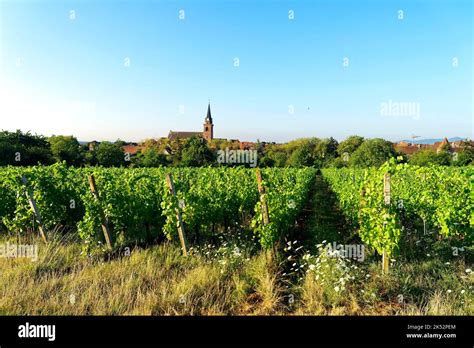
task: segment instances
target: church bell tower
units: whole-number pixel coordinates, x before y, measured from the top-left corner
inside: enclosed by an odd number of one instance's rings
[[[213,139],[213,122],[211,114],[210,104],[209,102],[208,107],[207,114],[205,118],[203,134],[203,138],[207,141],[209,141]]]

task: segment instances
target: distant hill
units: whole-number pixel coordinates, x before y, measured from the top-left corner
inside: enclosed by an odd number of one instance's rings
[[[436,138],[431,139],[416,139],[413,141],[412,139],[406,140],[401,140],[401,141],[409,143],[422,144],[433,144],[436,142],[440,142],[444,139],[442,138]],[[466,140],[466,138],[456,137],[452,137],[454,138],[448,138],[448,141],[451,142],[463,140]]]

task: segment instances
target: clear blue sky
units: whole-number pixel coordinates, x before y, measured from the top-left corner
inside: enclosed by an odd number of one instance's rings
[[[135,1],[36,1],[0,0],[0,129],[14,130],[18,128],[44,134],[74,134],[81,140],[140,140],[144,138],[166,136],[169,130],[201,131],[209,97],[215,125],[215,136],[245,140],[283,141],[308,136],[344,138],[352,134],[396,140],[409,138],[413,134],[428,138],[448,136],[473,137],[473,6],[471,0],[433,1],[320,0],[304,1],[251,0]],[[390,101],[397,103],[419,103],[419,117],[381,115],[381,104]],[[179,20],[179,10],[184,10],[185,20]],[[343,67],[344,57],[349,58],[349,67]],[[289,19],[289,10],[294,10],[294,20]],[[234,67],[234,58],[239,58],[240,66]],[[130,67],[125,66],[125,58],[130,58]],[[399,20],[399,10],[403,10],[403,19]],[[71,10],[75,11],[75,19],[71,19]],[[453,59],[457,59],[458,67],[453,66]]]

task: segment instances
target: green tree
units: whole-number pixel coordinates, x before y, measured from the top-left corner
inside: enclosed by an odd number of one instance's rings
[[[96,150],[90,151],[86,151],[84,156],[86,165],[94,166],[98,165],[97,154],[97,148]]]
[[[24,133],[20,130],[15,131],[17,132],[0,131],[0,165],[30,165],[45,164],[45,165],[53,163],[53,159],[49,144],[44,136],[36,135],[32,135],[30,132]]]
[[[212,163],[214,159],[214,155],[207,145],[207,143],[202,137],[194,136],[189,138],[184,145],[181,156],[181,165],[186,166],[191,166],[195,167],[208,165]]]
[[[359,167],[364,167],[379,166],[392,157],[396,157],[396,153],[391,142],[378,138],[373,138],[375,139],[370,139],[363,142],[352,155],[349,160],[349,165]]]
[[[259,159],[258,164],[259,167],[274,167],[275,165],[275,163],[273,159],[267,154],[261,158]]]
[[[126,164],[124,160],[124,153],[122,148],[119,144],[115,143],[107,142],[101,142],[95,151],[95,157],[98,164],[105,167],[121,166]]]
[[[350,136],[340,143],[339,144],[337,148],[337,153],[341,156],[343,156],[346,152],[349,156],[350,155],[355,152],[364,141],[364,138],[360,136],[354,135]]]
[[[76,138],[72,136],[63,136],[59,135],[57,136],[52,136],[47,140],[50,144],[52,154],[55,160],[59,162],[64,160],[69,165],[73,165],[78,166],[84,163],[84,156],[83,149]]]
[[[281,151],[269,150],[264,154],[263,158],[259,159],[259,166],[262,167],[285,167],[288,159],[288,154],[287,156],[286,152]]]
[[[289,166],[293,167],[297,167],[312,166],[314,163],[313,158],[311,153],[311,149],[310,145],[306,143],[295,149],[289,157],[287,162]]]
[[[460,146],[460,151],[459,151],[453,155],[453,165],[460,166],[470,165],[474,164],[474,145],[472,141],[466,140],[468,141],[463,141]]]
[[[440,151],[437,155],[436,159],[438,165],[443,165],[447,166],[451,165],[452,161],[452,153],[447,151]]]
[[[166,151],[167,152],[172,163],[172,165],[176,166],[180,165],[182,157],[182,153],[184,148],[184,146],[187,140],[179,139],[174,139],[176,140],[168,141],[164,147],[164,151]]]
[[[149,148],[142,153],[138,153],[132,160],[133,164],[140,167],[154,167],[165,166],[170,164],[168,159],[166,155],[159,153],[157,149],[153,148]]]
[[[474,163],[474,155],[471,153],[464,151],[463,151],[456,153],[453,157],[453,159],[452,164],[456,166],[462,166],[473,165]]]
[[[272,152],[270,156],[274,162],[274,166],[277,167],[285,167],[288,157],[286,153],[281,151]]]
[[[431,149],[422,149],[412,154],[409,158],[409,163],[413,165],[424,166],[437,163],[436,159],[437,155],[435,151]]]
[[[322,140],[315,138],[301,138],[299,139],[293,140],[287,143],[274,146],[272,149],[287,152],[285,153],[290,154],[293,152],[298,148],[304,145],[308,145],[310,148],[312,152],[317,143]]]
[[[314,144],[313,154],[315,163],[319,167],[327,166],[337,155],[338,141],[331,137],[329,138],[323,139],[319,141]]]

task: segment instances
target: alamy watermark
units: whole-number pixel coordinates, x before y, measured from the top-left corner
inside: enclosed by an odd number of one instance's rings
[[[397,102],[390,99],[386,102],[382,102],[380,105],[380,115],[385,116],[407,116],[412,117],[416,120],[420,119],[420,103],[416,102]]]
[[[28,258],[35,262],[38,260],[38,244],[24,244],[26,245],[11,244],[7,242],[6,244],[0,244],[0,257],[9,258]]]
[[[217,153],[218,157],[217,159],[218,163],[223,164],[249,164],[251,168],[257,166],[257,159],[258,157],[257,150],[232,150],[227,147],[225,150],[218,150]]]
[[[55,337],[56,329],[55,325],[43,325],[31,324],[27,322],[23,325],[19,325],[18,330],[18,338],[46,338],[50,341],[55,341]]]
[[[358,244],[350,244],[346,245],[340,244],[336,244],[336,242],[331,243],[326,246],[327,254],[330,257],[350,258],[362,262],[365,258],[364,245]]]

